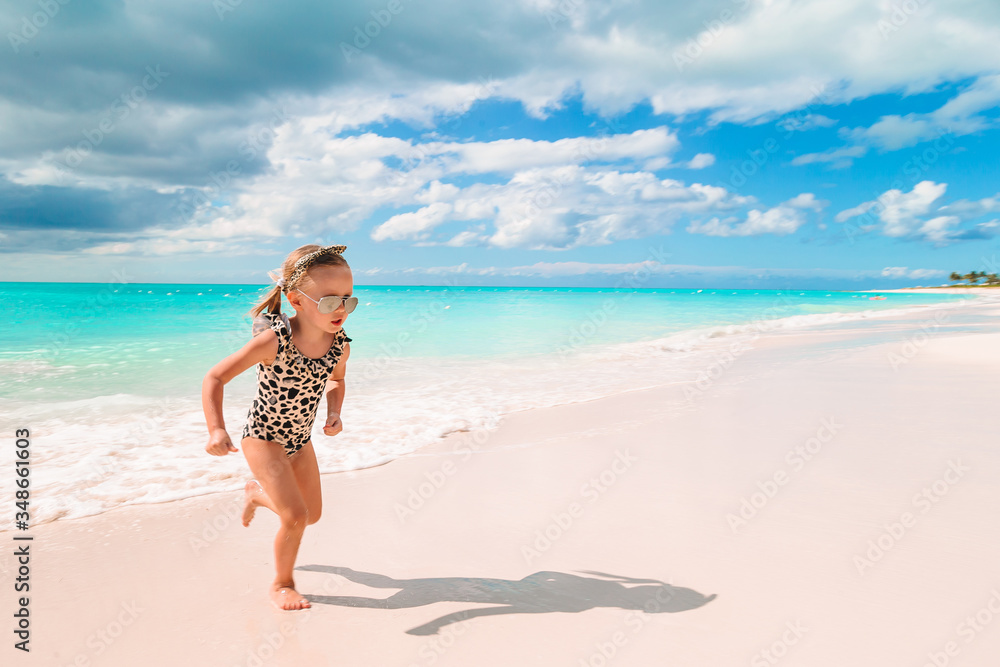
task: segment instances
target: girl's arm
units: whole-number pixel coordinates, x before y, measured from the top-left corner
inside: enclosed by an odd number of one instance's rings
[[[350,354],[350,343],[345,343],[343,353],[326,384],[325,393],[327,399],[328,415],[324,429],[324,433],[329,436],[337,435],[342,429],[340,415],[346,391],[345,383],[346,363]]]
[[[255,364],[263,362],[269,364],[273,361],[278,351],[278,342],[276,333],[269,329],[252,338],[243,348],[225,358],[210,369],[203,380],[202,389],[202,403],[210,438],[205,450],[214,455],[224,455],[230,451],[238,451],[233,445],[226,431],[222,412],[223,388],[229,381]]]

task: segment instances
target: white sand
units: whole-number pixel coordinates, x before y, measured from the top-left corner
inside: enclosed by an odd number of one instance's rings
[[[318,598],[309,612],[278,612],[266,602],[277,518],[262,509],[249,529],[239,525],[237,494],[219,494],[156,506],[128,507],[95,517],[40,526],[33,531],[32,652],[29,657],[4,647],[19,665],[642,665],[807,665],[811,667],[922,665],[934,654],[956,665],[991,665],[1000,651],[999,419],[995,388],[1000,366],[1000,305],[985,300],[950,312],[943,320],[927,312],[846,325],[766,334],[731,363],[720,360],[701,393],[675,385],[509,416],[495,433],[457,434],[426,450],[373,469],[324,476],[324,517],[306,532],[300,555],[299,589]],[[414,607],[357,607],[347,597],[387,598],[402,591]],[[428,635],[407,633],[464,610],[473,614]],[[422,492],[423,505],[401,521],[397,508]],[[616,583],[594,572],[671,584]],[[630,599],[655,605],[648,614],[621,608]],[[5,586],[2,613],[12,613],[14,594]],[[687,405],[679,416],[667,417],[669,403]],[[500,606],[516,612],[474,616]],[[4,548],[3,564],[10,578],[10,548]]]
[[[992,287],[937,287],[935,288],[908,288],[877,290],[859,290],[859,292],[875,292],[882,293],[905,292],[928,293],[960,294],[993,295],[1000,295],[1000,288]]]

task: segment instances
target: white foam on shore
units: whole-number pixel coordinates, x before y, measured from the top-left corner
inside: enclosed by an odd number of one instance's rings
[[[742,324],[729,324],[695,328],[658,339],[613,345],[583,354],[610,361],[629,358],[644,358],[654,354],[670,353],[698,350],[714,339],[738,336],[756,336],[776,331],[802,329],[811,327],[901,316],[915,313],[962,308],[973,302],[982,303],[982,299],[993,301],[990,297],[978,297],[973,299],[926,304],[889,309],[876,309],[847,312],[821,313],[780,317],[762,317],[751,322]],[[775,314],[780,313],[780,307],[761,312]]]
[[[312,437],[322,473],[368,468],[403,456],[456,431],[495,429],[504,413],[589,400],[631,390],[697,380],[722,350],[737,342],[749,346],[750,341],[769,332],[964,307],[967,301],[892,309],[803,315],[757,320],[748,324],[709,326],[639,343],[595,345],[600,339],[600,328],[555,355],[527,355],[507,360],[478,360],[400,357],[351,360],[344,411],[344,432],[330,439],[321,432],[326,409],[323,405]],[[156,398],[121,393],[81,400],[44,403],[18,400],[1,420],[9,433],[27,423],[32,426],[32,524],[94,515],[121,505],[166,502],[208,493],[238,490],[250,475],[243,453],[213,458],[204,451],[207,436],[197,388],[190,396]],[[252,370],[227,386],[224,416],[236,446],[255,384]],[[0,494],[11,498],[14,489],[3,488]]]

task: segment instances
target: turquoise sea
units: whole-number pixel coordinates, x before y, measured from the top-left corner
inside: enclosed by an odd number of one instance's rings
[[[887,293],[884,301],[859,292],[773,290],[355,286],[360,304],[343,325],[353,340],[343,418],[345,431],[334,438],[313,435],[322,472],[355,469],[392,460],[456,430],[493,428],[503,414],[522,409],[585,400],[631,389],[697,380],[722,343],[771,331],[867,318],[971,298],[964,295]],[[34,438],[36,522],[94,514],[124,503],[156,502],[239,488],[248,468],[241,455],[214,458],[203,451],[207,436],[200,406],[200,384],[208,368],[249,341],[251,321],[247,313],[268,286],[255,285],[40,283],[0,283],[0,299],[8,320],[0,330],[0,400],[4,401],[3,429],[30,428]],[[255,371],[251,369],[226,386],[226,426],[236,440],[252,395]]]

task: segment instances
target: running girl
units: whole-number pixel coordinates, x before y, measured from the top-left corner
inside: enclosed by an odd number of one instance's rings
[[[224,385],[256,363],[258,386],[242,435],[243,453],[254,476],[244,487],[243,525],[248,526],[258,505],[276,512],[281,522],[274,544],[276,575],[268,596],[279,609],[294,610],[308,608],[311,603],[294,589],[293,568],[305,526],[319,520],[322,506],[320,479],[311,434],[320,401],[326,396],[327,414],[323,433],[334,437],[343,430],[340,415],[345,393],[346,362],[350,353],[349,338],[342,328],[348,314],[356,307],[351,269],[342,255],[347,246],[306,245],[295,250],[286,258],[278,274],[271,274],[277,283],[251,313],[255,317],[251,340],[244,347],[215,365],[203,380],[202,401],[210,438],[205,450],[216,457],[238,451],[226,430],[222,414]],[[287,318],[280,310],[283,293],[295,311],[295,317]]]

